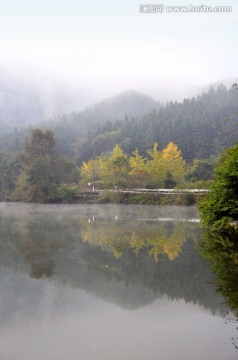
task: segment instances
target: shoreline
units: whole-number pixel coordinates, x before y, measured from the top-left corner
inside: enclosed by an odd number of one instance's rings
[[[77,195],[72,203],[93,204],[107,204],[144,205],[165,205],[188,206],[197,205],[203,199],[205,195],[203,194],[200,195],[191,193],[163,194],[155,192],[140,193],[120,192],[121,191],[113,192],[108,191],[100,192],[93,192],[89,191],[87,192],[77,193]]]
[[[200,201],[207,195],[205,193],[189,192],[175,192],[167,193],[154,190],[150,191],[141,191],[119,190],[115,191],[111,190],[98,190],[92,191],[78,190],[75,192],[70,194],[70,196],[60,197],[56,198],[52,201],[40,202],[18,200],[10,199],[12,198],[2,199],[0,202],[11,203],[16,203],[20,202],[24,203],[49,204],[112,204],[135,205],[156,205],[167,206],[165,205],[174,206],[190,206],[199,205]]]

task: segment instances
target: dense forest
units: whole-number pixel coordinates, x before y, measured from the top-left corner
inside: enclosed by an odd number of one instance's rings
[[[137,147],[141,154],[146,155],[147,149],[152,147],[155,142],[159,144],[159,148],[162,149],[171,141],[175,143],[180,149],[185,160],[190,163],[196,158],[207,158],[212,155],[217,155],[223,147],[231,146],[235,143],[238,133],[238,129],[234,121],[237,116],[238,112],[237,94],[228,90],[221,85],[216,91],[212,89],[207,93],[192,99],[185,99],[182,103],[172,102],[163,107],[158,110],[153,110],[148,114],[139,118],[137,117],[130,118],[126,117],[124,120],[115,122],[109,121],[107,123],[94,126],[93,131],[88,128],[88,136],[77,138],[73,145],[73,149],[75,158],[79,163],[101,153],[112,149],[115,144],[119,144],[128,155]],[[72,126],[75,130],[77,134],[77,127]]]
[[[43,202],[60,200],[66,194],[70,196],[69,184],[76,186],[79,180],[79,173],[83,181],[101,180],[107,178],[111,179],[109,186],[113,186],[128,183],[128,175],[132,181],[132,186],[163,187],[173,187],[187,181],[193,182],[213,179],[213,166],[222,149],[234,145],[238,137],[237,117],[238,111],[237,92],[236,88],[229,90],[221,84],[215,91],[212,87],[208,92],[191,99],[185,99],[182,103],[171,102],[164,106],[145,95],[132,91],[128,91],[106,100],[81,112],[76,112],[66,115],[38,124],[38,130],[29,127],[16,129],[12,132],[1,137],[0,160],[0,199],[5,200],[19,200]],[[105,172],[101,177],[96,172],[99,164],[103,164]],[[87,174],[87,166],[90,170]]]
[[[191,99],[185,99],[182,103],[172,102],[163,107],[148,96],[131,91],[126,92],[97,104],[81,112],[75,112],[38,125],[37,127],[50,129],[54,132],[61,152],[75,159],[78,165],[106,151],[111,151],[116,144],[120,145],[128,155],[136,148],[145,155],[147,149],[152,147],[155,142],[159,143],[159,148],[163,148],[171,141],[177,144],[186,162],[191,162],[196,158],[207,158],[212,155],[220,154],[221,149],[235,144],[238,133],[238,129],[236,125],[236,120],[238,113],[238,106],[236,89],[229,90],[221,84],[215,91],[212,87],[208,92]],[[1,138],[1,146],[3,150],[13,152],[22,150],[29,135],[29,129],[20,128]]]

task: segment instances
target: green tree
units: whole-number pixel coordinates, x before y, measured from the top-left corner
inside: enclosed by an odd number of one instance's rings
[[[215,171],[215,180],[210,192],[204,199],[200,205],[200,209],[202,214],[202,222],[207,225],[210,225],[214,229],[231,229],[231,224],[238,221],[238,143],[236,145],[226,150],[220,160],[220,166]]]
[[[58,156],[55,150],[55,144],[54,133],[48,130],[44,131],[40,129],[31,129],[31,137],[25,146],[25,150],[21,158],[23,165],[23,169],[18,177],[16,189],[14,194],[15,200],[22,200],[32,202],[45,202],[56,201],[58,198],[58,188],[60,184],[70,181],[75,177],[75,168],[68,158]]]
[[[195,182],[201,180],[212,180],[214,176],[214,167],[215,159],[213,158],[211,159],[195,159],[192,164],[188,169],[185,176],[185,179],[189,181]]]
[[[3,200],[7,200],[11,199],[11,195],[15,188],[15,183],[20,171],[21,165],[21,164],[18,153],[17,155],[6,152],[0,152],[0,199]]]

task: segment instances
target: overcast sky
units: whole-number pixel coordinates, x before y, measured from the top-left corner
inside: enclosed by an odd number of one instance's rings
[[[97,89],[109,89],[112,93],[125,89],[154,90],[162,85],[179,87],[208,84],[227,78],[237,77],[238,51],[238,0],[193,1],[181,0],[172,0],[154,3],[167,5],[190,5],[232,6],[232,12],[171,13],[167,12],[151,14],[139,12],[140,5],[151,3],[134,0],[103,0],[99,1],[93,0],[0,0],[0,70],[37,76],[47,76]]]

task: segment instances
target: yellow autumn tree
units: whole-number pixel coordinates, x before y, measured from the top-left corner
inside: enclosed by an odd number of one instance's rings
[[[148,172],[151,178],[152,185],[157,187],[172,188],[177,184],[182,182],[184,178],[185,163],[182,157],[181,151],[178,149],[177,145],[170,141],[165,149],[161,151],[158,150],[158,145],[159,144],[155,143],[152,150],[147,151],[151,159],[147,161],[146,166]]]
[[[101,156],[94,159],[92,159],[87,162],[83,162],[83,163],[80,169],[80,177],[82,182],[93,182],[97,180],[101,179],[102,176],[104,172],[105,166],[105,158],[104,160],[103,156]]]
[[[167,146],[162,152],[163,165],[165,174],[164,181],[164,186],[167,187],[173,187],[177,184],[181,183],[184,179],[185,167],[185,162],[183,159],[181,152],[178,147],[177,145],[172,142],[169,142]]]
[[[140,155],[138,149],[137,149],[133,151],[131,156],[129,157],[129,161],[130,169],[129,173],[131,181],[131,184],[134,186],[144,187],[145,185],[148,181],[149,174],[146,167],[146,163],[147,159]]]
[[[113,149],[109,157],[105,160],[104,165],[104,167],[102,177],[103,180],[106,184],[119,187],[127,185],[129,169],[129,162],[128,157],[124,152],[119,145],[116,145]]]
[[[144,186],[171,188],[184,181],[185,162],[182,157],[181,152],[176,144],[170,142],[164,150],[160,151],[158,149],[158,144],[154,143],[153,149],[146,150],[150,158],[148,159],[140,155],[138,149],[135,150],[129,158],[118,144],[115,146],[110,154],[106,156],[102,155],[87,162],[83,162],[80,171],[82,182],[92,182],[101,180],[102,184],[108,187],[127,187],[131,185],[139,187],[146,187]]]
[[[163,179],[165,175],[165,173],[163,165],[163,159],[162,154],[158,149],[158,143],[154,143],[153,149],[151,150],[152,149],[147,150],[147,152],[151,158],[146,163],[146,169],[148,173],[150,178],[149,180],[149,184],[154,187],[161,187],[163,183]]]

